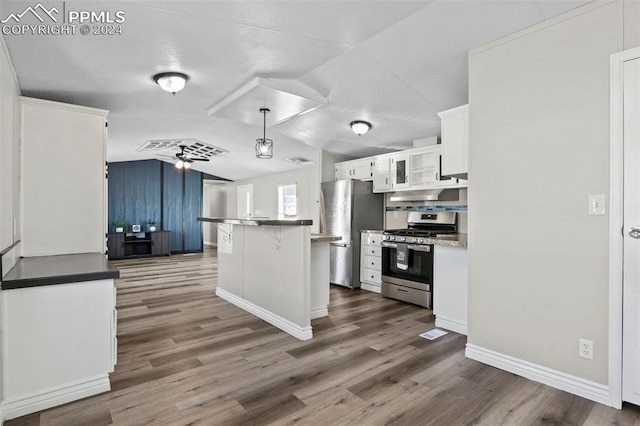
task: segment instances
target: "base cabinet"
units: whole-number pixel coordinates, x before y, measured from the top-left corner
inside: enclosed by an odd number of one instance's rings
[[[360,274],[361,288],[370,291],[381,293],[381,237],[381,233],[369,232],[361,232],[361,267]]]
[[[139,257],[171,255],[170,244],[170,231],[148,231],[150,232],[132,233],[109,233],[107,242],[108,256],[109,260]]]
[[[108,373],[113,372],[117,351],[115,298],[116,294],[113,279],[53,285],[46,285],[2,291],[4,323],[3,336],[4,340],[3,403],[2,409],[5,419],[11,419],[111,390]]]

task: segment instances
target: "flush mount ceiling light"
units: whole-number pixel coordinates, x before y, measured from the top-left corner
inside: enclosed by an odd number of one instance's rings
[[[266,114],[271,111],[267,108],[261,108],[260,111],[264,116],[263,121],[263,138],[256,139],[255,153],[256,151],[256,157],[262,159],[269,159],[273,157],[273,141],[266,138]]]
[[[181,73],[177,72],[163,72],[165,73],[160,73],[153,76],[154,81],[164,90],[173,94],[174,95],[185,87],[185,85],[189,78],[186,74]]]
[[[362,135],[368,132],[372,126],[369,122],[358,120],[350,123],[351,129],[358,135]]]

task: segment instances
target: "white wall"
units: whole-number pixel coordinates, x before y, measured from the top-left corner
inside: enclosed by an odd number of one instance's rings
[[[297,170],[266,175],[255,178],[224,184],[222,190],[226,207],[224,216],[231,218],[237,217],[237,187],[241,185],[253,184],[253,197],[254,215],[273,218],[277,218],[278,206],[277,189],[279,185],[297,184],[298,206],[298,219],[313,219],[313,224],[310,232],[317,233],[319,228],[319,204],[320,178],[319,174],[321,159],[315,157],[316,164],[305,166]],[[318,157],[322,152],[318,151]]]
[[[19,239],[18,227],[19,209],[19,150],[20,110],[19,99],[20,91],[6,46],[1,35],[0,37],[0,251],[4,250]]]
[[[5,250],[19,240],[20,195],[19,180],[19,152],[20,110],[19,100],[20,90],[10,58],[2,35],[0,35],[0,251]],[[4,352],[4,325],[1,321],[5,314],[2,310],[4,294],[0,290],[0,384],[3,380]],[[3,390],[0,388],[0,422],[3,422],[2,405],[4,398]],[[15,264],[15,260],[10,263],[4,262],[3,274]]]
[[[222,190],[222,183],[212,181],[210,182],[205,180],[203,187],[203,217],[225,217],[225,207],[224,194]],[[203,241],[205,245],[213,246],[217,245],[217,227],[215,223],[203,222]]]
[[[609,55],[622,49],[621,2],[597,2],[470,52],[470,137],[469,218],[469,343],[484,348],[601,384],[608,384],[608,272],[609,216],[587,216],[588,194],[609,194]],[[578,338],[586,338],[595,341],[594,361],[578,357]]]

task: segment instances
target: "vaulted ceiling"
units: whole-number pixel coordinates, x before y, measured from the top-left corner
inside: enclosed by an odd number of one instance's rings
[[[303,167],[285,160],[290,156],[313,158],[319,149],[346,156],[359,157],[410,147],[413,140],[440,134],[440,122],[436,113],[468,102],[467,53],[471,49],[589,2],[585,0],[545,0],[277,1],[124,1],[45,1],[42,5],[59,10],[58,20],[72,10],[125,12],[120,34],[102,35],[80,33],[59,35],[4,34],[23,95],[100,108],[109,110],[108,161],[158,158],[155,152],[136,152],[146,141],[191,138],[229,151],[208,163],[195,163],[195,169],[234,180]],[[256,81],[275,83],[283,94],[312,94],[317,103],[310,110],[300,108],[283,119],[281,112],[291,107],[291,97],[266,95],[270,90],[241,91]],[[185,89],[174,96],[159,89],[151,76],[164,71],[181,71],[190,77]],[[254,158],[255,140],[263,135],[261,107],[269,107],[273,112],[267,115],[267,137],[274,140],[274,158],[268,161]],[[36,6],[37,1],[1,0],[0,20]],[[359,137],[350,130],[349,122],[359,119],[373,123],[371,132]],[[24,15],[21,23],[39,24],[35,17]],[[220,108],[241,95],[240,102]]]

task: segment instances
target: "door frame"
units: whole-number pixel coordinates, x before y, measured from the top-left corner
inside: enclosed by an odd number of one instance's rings
[[[640,58],[640,46],[611,55],[610,62],[610,207],[610,215],[609,232],[610,236],[609,269],[609,370],[608,368],[610,405],[620,409],[622,405],[622,396],[623,312],[623,216],[624,203],[623,192],[624,171],[623,167],[624,151],[623,112],[623,95],[624,91],[623,78],[623,68],[624,62],[635,59]]]

